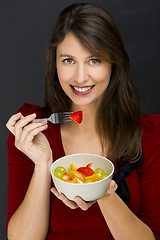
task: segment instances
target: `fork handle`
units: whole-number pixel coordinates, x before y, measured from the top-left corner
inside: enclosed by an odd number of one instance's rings
[[[31,122],[35,123],[44,122],[48,121],[48,118],[43,118],[45,119],[35,119]]]

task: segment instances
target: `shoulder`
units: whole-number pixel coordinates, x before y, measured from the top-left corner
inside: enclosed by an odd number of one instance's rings
[[[160,124],[160,114],[151,114],[149,115],[142,115],[141,118],[141,123],[142,129],[145,128],[150,128],[150,127],[152,128],[156,126],[159,126]]]
[[[142,140],[143,146],[145,146],[149,144],[154,145],[160,144],[160,138],[159,140],[160,134],[160,114],[157,114],[153,115],[146,115],[141,117],[141,122]]]
[[[40,107],[40,106],[28,103],[24,103],[16,112],[17,114],[17,112],[21,112],[24,116],[34,113],[36,113],[38,117],[45,117],[46,115],[46,111],[45,113],[44,107]]]
[[[141,117],[141,122],[142,140],[142,145],[143,155],[145,159],[144,163],[142,164],[143,168],[143,169],[147,169],[151,167],[157,167],[160,169],[159,165],[160,167],[160,114],[156,114],[154,115],[146,115]]]

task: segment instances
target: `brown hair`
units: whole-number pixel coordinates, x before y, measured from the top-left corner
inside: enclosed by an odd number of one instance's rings
[[[109,85],[105,93],[97,113],[97,118],[96,122],[97,126],[97,131],[101,139],[103,147],[107,143],[109,147],[108,157],[115,163],[122,158],[127,161],[131,161],[136,160],[141,152],[141,142],[140,119],[141,111],[140,102],[130,78],[129,62],[129,58],[124,48],[120,33],[113,19],[106,11],[95,5],[84,3],[74,4],[64,9],[61,13],[54,28],[48,48],[46,64],[46,81],[45,104],[49,112],[53,112],[66,111],[70,110],[70,105],[71,101],[61,88],[58,78],[56,68],[56,50],[59,43],[63,41],[68,32],[73,32],[75,35],[88,50],[95,56],[101,60],[106,61],[110,61],[112,65],[112,72]]]

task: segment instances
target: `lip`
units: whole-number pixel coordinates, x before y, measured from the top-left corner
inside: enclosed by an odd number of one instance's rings
[[[70,85],[73,92],[74,93],[77,95],[86,95],[92,92],[95,86],[96,85],[85,86],[74,86]],[[87,87],[91,87],[92,86],[92,88],[84,92],[80,92],[75,90],[74,87],[83,88]]]

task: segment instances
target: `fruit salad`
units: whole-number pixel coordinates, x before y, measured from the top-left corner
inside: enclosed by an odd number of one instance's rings
[[[72,163],[67,171],[64,167],[60,166],[54,169],[54,176],[61,180],[71,183],[83,184],[84,183],[90,183],[98,181],[103,179],[107,177],[109,175],[101,168],[97,168],[94,170],[92,162],[87,165],[88,166],[76,168],[74,164]]]

